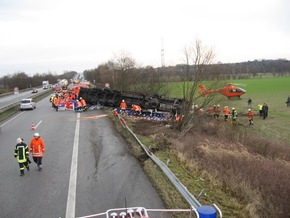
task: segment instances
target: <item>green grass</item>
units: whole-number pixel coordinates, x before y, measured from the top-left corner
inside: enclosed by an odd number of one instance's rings
[[[5,111],[1,113],[0,114],[0,122],[8,118],[9,117],[13,116],[15,114],[19,111],[19,106],[16,106],[14,107],[9,110]]]
[[[242,80],[237,80],[232,82],[238,84],[239,84],[247,90],[247,93],[258,94],[270,93],[274,91],[279,93],[283,93],[288,91],[289,93],[290,89],[290,77],[275,77],[271,78],[254,79]]]

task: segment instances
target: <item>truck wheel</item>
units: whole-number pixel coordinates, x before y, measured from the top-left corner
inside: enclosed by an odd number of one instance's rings
[[[150,100],[149,103],[150,108],[157,108],[159,103],[158,99],[154,98]]]

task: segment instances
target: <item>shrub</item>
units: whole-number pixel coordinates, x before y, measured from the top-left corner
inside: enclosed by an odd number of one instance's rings
[[[251,217],[281,217],[290,215],[290,209],[289,205],[290,195],[290,188],[289,184],[290,178],[290,151],[289,146],[269,139],[255,136],[247,129],[243,128],[237,129],[220,122],[213,125],[210,123],[203,124],[197,129],[184,137],[182,143],[173,142],[177,147],[178,152],[183,153],[186,158],[198,162],[200,169],[208,172],[215,176],[224,184],[224,188],[230,187],[232,193],[243,201],[246,206],[247,214],[252,214]]]

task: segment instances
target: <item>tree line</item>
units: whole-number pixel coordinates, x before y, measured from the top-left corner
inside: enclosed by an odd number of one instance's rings
[[[59,75],[54,75],[51,73],[44,73],[42,74],[38,73],[32,76],[27,75],[25,72],[19,72],[15,73],[12,75],[6,75],[0,78],[0,94],[8,92],[12,92],[15,87],[18,87],[19,90],[32,88],[33,87],[37,87],[42,85],[42,81],[48,80],[51,83],[49,84],[53,84],[57,83],[57,80],[62,79],[70,79],[78,72],[72,71],[68,72],[64,72],[63,74]]]
[[[83,72],[84,78],[97,86],[102,87],[108,82],[112,88],[122,91],[137,91],[146,94],[151,94],[155,92],[164,92],[160,94],[166,94],[167,91],[162,84],[165,82],[181,82],[185,80],[190,80],[196,77],[196,73],[201,66],[195,64],[191,64],[189,60],[184,64],[179,64],[175,66],[160,67],[154,68],[150,66],[143,67],[138,65],[134,58],[125,52],[121,52],[106,63],[100,64],[96,69],[88,69]],[[203,69],[201,74],[199,74],[199,80],[222,80],[241,79],[256,78],[263,75],[280,76],[290,76],[290,61],[285,59],[278,59],[276,60],[258,60],[236,63],[228,63],[206,64],[202,66]],[[10,92],[13,91],[14,87],[18,87],[20,90],[34,87],[41,86],[43,80],[47,80],[52,84],[56,83],[58,79],[70,79],[78,72],[72,71],[57,75],[50,73],[38,73],[32,76],[27,75],[25,72],[18,72],[11,75],[7,75],[0,78],[0,93]]]
[[[193,78],[198,66],[189,63],[181,64],[174,66],[160,67],[154,68],[150,66],[144,67],[138,67],[135,61],[129,57],[125,58],[119,57],[118,61],[109,61],[101,65],[94,69],[84,71],[84,77],[90,81],[96,81],[97,85],[102,85],[106,83],[109,83],[116,89],[124,90],[129,88],[134,89],[134,87],[129,87],[128,84],[146,84],[164,82],[179,82],[190,76]],[[220,80],[243,79],[257,78],[264,75],[277,76],[290,76],[290,61],[285,59],[279,59],[275,60],[258,60],[236,63],[229,63],[225,64],[221,63],[204,65],[203,73],[199,75],[201,80]]]

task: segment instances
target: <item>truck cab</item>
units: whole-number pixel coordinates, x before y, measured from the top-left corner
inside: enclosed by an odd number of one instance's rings
[[[42,85],[43,89],[48,89],[49,87],[49,81],[42,81]]]

